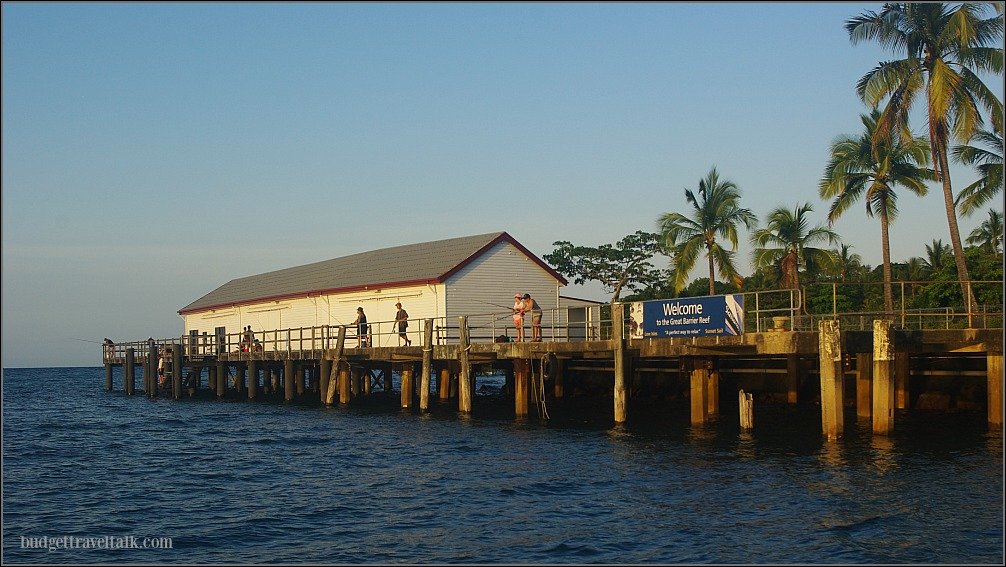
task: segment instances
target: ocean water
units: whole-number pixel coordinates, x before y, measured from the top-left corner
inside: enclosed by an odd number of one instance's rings
[[[1004,558],[1003,438],[987,430],[981,413],[898,413],[894,436],[877,437],[847,412],[845,437],[833,444],[821,440],[818,407],[758,404],[754,432],[739,432],[735,408],[725,403],[720,418],[702,428],[689,426],[687,406],[656,404],[630,406],[630,424],[613,427],[610,401],[575,399],[548,405],[551,420],[513,420],[511,403],[477,395],[471,418],[458,417],[452,406],[436,404],[428,414],[397,409],[397,395],[338,408],[301,403],[156,399],[103,392],[103,368],[4,369],[3,376],[3,563],[938,563],[1001,564]]]

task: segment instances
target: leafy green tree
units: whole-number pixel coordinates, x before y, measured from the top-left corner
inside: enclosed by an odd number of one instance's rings
[[[819,186],[820,197],[833,199],[828,217],[829,227],[856,201],[862,197],[865,202],[867,217],[878,216],[880,220],[885,310],[891,313],[893,305],[889,226],[898,215],[897,196],[893,188],[900,186],[921,197],[927,194],[925,182],[934,178],[934,172],[927,168],[929,147],[924,138],[909,138],[903,141],[892,138],[881,139],[874,143],[881,111],[874,109],[870,115],[860,115],[865,130],[857,137],[838,137],[831,146],[831,157]]]
[[[608,244],[597,247],[575,246],[567,241],[554,242],[555,249],[542,257],[561,274],[573,279],[574,283],[581,285],[589,281],[598,281],[608,290],[613,293],[612,302],[617,302],[623,289],[644,289],[658,283],[661,279],[661,273],[651,262],[654,256],[662,254],[659,244],[659,234],[637,231],[626,236],[614,245]]]
[[[758,220],[750,210],[740,207],[740,190],[732,181],[720,179],[714,166],[704,179],[700,180],[697,191],[685,190],[686,201],[692,206],[692,217],[675,212],[664,213],[658,219],[663,245],[672,252],[675,290],[680,292],[685,286],[688,274],[694,266],[700,253],[704,251],[708,262],[709,284],[709,296],[714,294],[715,271],[714,266],[718,267],[722,276],[738,285],[742,282],[733,264],[734,251],[725,249],[717,238],[727,240],[735,250],[738,244],[737,225],[743,224],[750,229]]]
[[[921,3],[886,3],[879,13],[868,11],[847,21],[845,27],[853,44],[863,41],[874,41],[904,58],[881,62],[858,81],[857,92],[870,107],[877,107],[882,100],[888,100],[878,121],[878,140],[893,135],[909,139],[908,114],[917,99],[925,99],[923,105],[935,170],[941,181],[953,252],[963,294],[970,278],[961,240],[948,164],[948,149],[951,138],[966,143],[983,123],[980,106],[993,116],[1002,116],[1003,104],[980,78],[979,73],[1001,74],[1003,69],[1003,49],[993,46],[1001,42],[1003,20],[1001,4],[995,3],[997,15],[984,19],[988,4],[966,3],[957,5]]]
[[[983,143],[987,148],[970,145],[960,145],[955,147],[952,154],[955,161],[962,164],[974,167],[981,177],[976,181],[962,190],[956,198],[956,204],[961,213],[967,216],[990,201],[1003,190],[1004,139],[1001,132],[979,130],[971,140]]]
[[[969,245],[978,246],[994,254],[998,255],[1000,251],[1000,247],[1003,240],[1003,222],[1002,213],[994,210],[990,210],[988,218],[968,236],[967,242]]]
[[[818,242],[839,243],[839,236],[830,229],[819,225],[810,228],[808,215],[813,209],[810,204],[797,205],[792,211],[780,206],[769,213],[766,220],[766,227],[757,229],[754,233],[751,240],[756,247],[753,253],[754,264],[758,268],[773,265],[779,266],[781,274],[781,284],[783,288],[800,289],[800,267],[812,274],[831,267],[835,261],[829,250],[815,247]]]

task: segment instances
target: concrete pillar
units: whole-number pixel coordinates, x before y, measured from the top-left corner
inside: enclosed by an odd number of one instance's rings
[[[869,418],[871,415],[872,399],[872,384],[873,364],[872,353],[856,353],[856,382],[857,418]],[[876,324],[873,332],[876,332]]]
[[[820,370],[822,423],[823,433],[830,442],[836,440],[842,435],[844,428],[844,419],[843,415],[844,403],[844,372],[842,364],[841,341],[839,322],[835,320],[824,320],[819,323],[819,348]]]
[[[988,401],[988,422],[990,430],[1001,430],[1003,421],[1003,355],[987,353],[986,358],[987,365]]]
[[[802,368],[799,356],[795,354],[787,354],[787,370],[786,374],[787,394],[787,401],[790,405],[798,403],[798,393]]]
[[[893,322],[889,320],[875,320],[873,324],[872,383],[872,425],[874,434],[887,435],[894,430],[895,384],[893,373],[893,359],[897,356],[893,352]]]
[[[895,397],[896,409],[907,409],[909,402],[910,359],[907,352],[896,352],[894,355]]]

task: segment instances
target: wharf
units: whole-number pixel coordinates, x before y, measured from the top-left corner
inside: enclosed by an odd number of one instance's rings
[[[676,382],[689,401],[691,423],[701,425],[721,412],[720,389],[740,399],[744,427],[745,390],[759,394],[759,399],[796,403],[806,396],[821,400],[822,434],[831,441],[843,434],[843,407],[855,405],[857,416],[871,419],[875,435],[893,432],[895,409],[948,408],[952,396],[957,408],[985,409],[990,429],[1001,429],[1003,412],[1002,328],[903,329],[886,319],[873,320],[871,329],[842,329],[839,319],[823,319],[814,331],[779,328],[733,336],[674,338],[610,338],[603,340],[524,342],[472,342],[466,317],[460,317],[455,339],[434,338],[433,319],[424,319],[422,343],[410,346],[355,347],[347,344],[346,326],[306,330],[285,330],[285,344],[249,352],[225,342],[223,348],[189,343],[188,337],[156,343],[119,343],[105,347],[106,390],[113,390],[113,368],[122,367],[122,391],[135,394],[135,368],[140,365],[147,396],[168,395],[176,399],[208,390],[220,398],[254,399],[282,393],[284,400],[313,399],[329,405],[344,404],[380,390],[392,394],[392,373],[399,375],[400,407],[427,411],[431,391],[442,400],[457,399],[459,413],[471,413],[475,379],[480,369],[506,373],[506,392],[513,397],[515,417],[527,416],[532,398],[543,395],[559,400],[575,389],[584,391],[600,384],[613,399],[613,422],[627,422],[632,398]],[[972,397],[966,399],[932,384],[966,381]],[[622,317],[613,317],[609,337],[627,337]],[[164,366],[165,387],[156,387],[158,361]]]

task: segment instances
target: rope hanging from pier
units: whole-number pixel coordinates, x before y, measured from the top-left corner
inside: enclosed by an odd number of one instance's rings
[[[532,389],[538,408],[540,418],[545,420],[549,419],[545,397],[545,389],[544,364],[546,359],[550,353],[545,353],[539,360],[537,377],[534,370],[534,359],[529,359],[529,366],[531,371]]]

